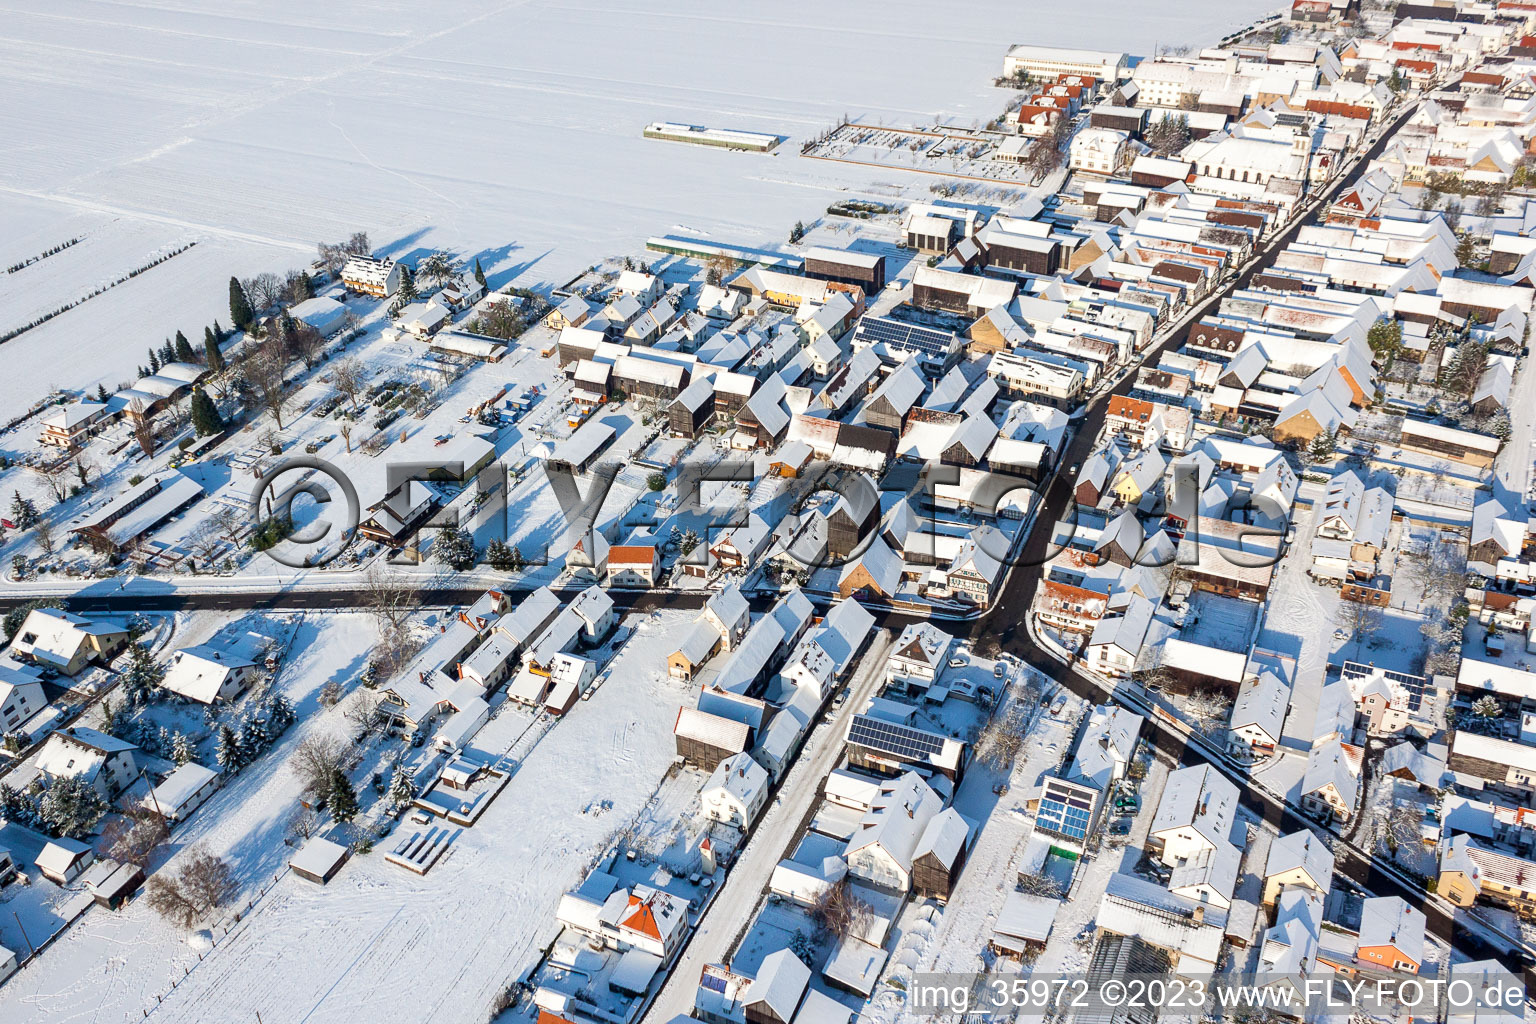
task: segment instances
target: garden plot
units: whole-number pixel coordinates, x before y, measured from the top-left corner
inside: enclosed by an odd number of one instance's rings
[[[222,1018],[235,1005],[272,1020],[460,1021],[485,1019],[496,997],[535,961],[556,930],[553,914],[559,898],[648,802],[654,783],[667,772],[673,757],[671,725],[684,689],[652,666],[664,664],[665,649],[691,616],[686,612],[642,618],[620,660],[622,666],[590,702],[580,702],[535,748],[476,826],[464,831],[427,875],[419,877],[388,862],[381,851],[355,857],[325,888],[286,875],[248,918],[168,996],[156,1015],[169,1022]],[[164,979],[177,937],[167,933],[165,943],[141,960],[133,948],[119,949],[114,964],[91,969],[90,978],[110,973],[116,981],[70,992],[47,990],[53,1013],[84,1003],[113,1020],[140,1012],[139,992],[154,997],[143,975]],[[33,1005],[12,994],[17,978],[0,991],[0,1007]],[[92,946],[92,964],[107,964],[104,947]],[[422,973],[423,958],[431,958],[441,968]],[[271,984],[274,969],[285,979],[281,986]]]
[[[299,720],[265,753],[230,780],[174,832],[162,854],[173,867],[180,852],[196,845],[228,860],[242,886],[241,900],[252,898],[283,867],[292,851],[287,844],[286,825],[299,800],[301,784],[289,761],[295,749],[307,736],[331,734],[343,727],[339,713],[322,713],[317,695],[331,678],[355,677],[374,635],[374,623],[365,616],[310,614],[298,628],[275,686],[294,704]],[[0,1017],[17,1021],[87,1015],[116,1020],[138,1015],[198,960],[180,931],[162,920],[140,898],[116,913],[91,910],[39,959],[0,988]],[[13,937],[0,927],[0,944]]]

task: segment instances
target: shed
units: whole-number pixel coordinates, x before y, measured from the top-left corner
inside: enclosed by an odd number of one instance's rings
[[[338,872],[350,855],[350,850],[346,847],[325,839],[317,837],[309,840],[290,861],[289,865],[293,872],[303,878],[319,884],[325,884]]]
[[[34,862],[44,877],[60,885],[65,885],[80,875],[94,860],[93,851],[84,843],[70,838],[59,838],[46,844]]]
[[[83,880],[96,903],[109,909],[116,909],[143,885],[144,874],[140,866],[129,863],[120,863],[111,859],[105,859],[98,862],[84,873]]]
[[[1013,892],[1008,895],[998,916],[989,945],[999,955],[1019,959],[1028,951],[1043,949],[1052,929],[1060,901],[1049,897]]]

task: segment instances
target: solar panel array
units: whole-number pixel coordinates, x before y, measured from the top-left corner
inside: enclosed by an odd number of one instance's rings
[[[919,760],[937,755],[943,751],[945,744],[944,737],[923,730],[858,714],[852,721],[848,736],[848,742],[882,751],[905,759]]]
[[[854,340],[868,344],[884,344],[890,348],[917,352],[936,357],[944,357],[954,346],[954,335],[949,332],[915,325],[884,317],[865,317],[859,322]]]
[[[1091,820],[1092,808],[1085,795],[1074,789],[1053,785],[1049,779],[1042,793],[1036,816],[1036,827],[1047,832],[1085,842]]]

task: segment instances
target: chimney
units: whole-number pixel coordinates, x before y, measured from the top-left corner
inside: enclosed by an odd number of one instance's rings
[[[1192,912],[1192,919],[1194,924],[1198,926],[1204,923],[1204,905],[1197,905]]]

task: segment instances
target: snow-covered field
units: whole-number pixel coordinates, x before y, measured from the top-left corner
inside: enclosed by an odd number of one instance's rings
[[[1008,42],[1123,48],[1144,55],[1160,44],[1206,43],[1268,11],[1273,0],[1197,0],[1165,5],[1095,0],[1065,6],[1042,0],[991,0],[954,10],[922,0],[762,5],[685,3],[663,8],[540,0],[486,4],[457,0],[431,4],[236,0],[214,6],[182,0],[147,5],[86,0],[8,0],[0,46],[1,132],[18,143],[0,151],[0,265],[8,266],[78,235],[88,242],[0,280],[0,333],[61,293],[84,292],[164,249],[196,238],[197,248],[7,344],[0,407],[24,406],[52,383],[78,388],[130,378],[148,347],[180,328],[194,339],[215,316],[228,324],[226,278],[301,264],[319,241],[366,229],[377,247],[400,256],[440,246],[481,258],[496,285],[526,273],[529,281],[557,281],[610,252],[635,251],[649,235],[678,231],[749,243],[780,242],[788,223],[813,220],[844,188],[890,198],[927,189],[923,177],[798,159],[799,141],[848,116],[893,123],[988,120],[1001,111],[1007,94],[990,86]],[[788,135],[775,155],[741,154],[642,139],[641,127],[660,119]]]

